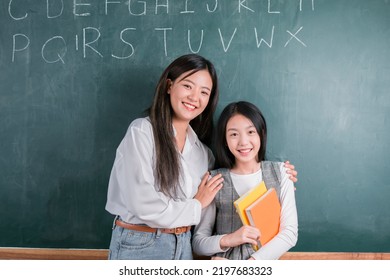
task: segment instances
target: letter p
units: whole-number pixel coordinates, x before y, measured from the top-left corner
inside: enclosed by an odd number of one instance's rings
[[[12,62],[14,62],[15,58],[15,53],[18,52],[25,50],[29,47],[30,41],[30,40],[26,35],[22,34],[14,34],[13,37],[13,41],[12,58]],[[23,37],[25,40],[24,47],[20,46],[20,48],[17,43],[17,37]],[[21,43],[20,45],[22,45]]]

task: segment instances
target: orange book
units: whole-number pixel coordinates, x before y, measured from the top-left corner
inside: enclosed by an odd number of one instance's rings
[[[260,240],[261,245],[263,246],[275,236],[279,231],[281,206],[275,188],[270,188],[267,192],[245,209],[250,225],[257,227],[260,231],[261,235]]]
[[[245,212],[245,209],[265,193],[266,193],[267,189],[263,180],[261,183],[244,194],[238,199],[233,203],[240,218],[243,223],[243,225],[249,225],[249,221]]]

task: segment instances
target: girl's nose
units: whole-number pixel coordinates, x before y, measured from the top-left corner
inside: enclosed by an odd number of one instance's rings
[[[243,136],[242,135],[239,139],[239,144],[238,142],[239,146],[246,146],[248,144],[248,140],[247,137]]]

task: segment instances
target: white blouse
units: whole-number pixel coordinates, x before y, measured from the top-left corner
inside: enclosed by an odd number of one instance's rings
[[[183,151],[180,155],[180,163],[182,167],[182,175],[179,182],[183,193],[179,199],[171,199],[158,190],[155,181],[153,170],[155,163],[155,147],[151,123],[148,118],[140,118],[133,121],[130,125],[125,136],[117,149],[116,156],[109,180],[106,210],[114,215],[119,215],[123,221],[135,224],[145,224],[151,227],[162,228],[171,228],[198,224],[201,216],[201,205],[199,201],[193,198],[204,174],[211,169],[214,163],[214,158],[209,148],[200,141],[194,131],[189,126]]]

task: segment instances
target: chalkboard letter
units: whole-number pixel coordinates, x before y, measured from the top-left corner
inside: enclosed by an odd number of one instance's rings
[[[42,57],[45,61],[45,62],[50,63],[55,63],[61,61],[64,65],[65,63],[63,59],[67,51],[66,43],[63,37],[61,36],[55,36],[48,40],[47,40],[43,46],[41,51]],[[45,51],[46,45],[50,42],[54,40],[58,40],[58,39],[62,41],[64,44],[64,52],[61,56],[60,53],[57,53],[58,58],[54,60],[50,60],[45,57]]]
[[[279,14],[281,12],[279,11],[271,11],[271,0],[268,0],[268,13],[275,13]]]
[[[286,32],[290,34],[291,36],[289,40],[288,40],[284,46],[285,47],[289,44],[292,39],[294,38],[304,46],[307,47],[305,43],[301,41],[297,36],[296,38],[296,34],[298,34],[303,28],[304,27],[300,27],[294,34],[292,33],[288,30]]]
[[[30,44],[30,40],[26,35],[22,34],[14,34],[13,37],[13,43],[12,58],[12,62],[14,62],[15,56],[15,52],[22,51],[28,48],[29,44]],[[24,37],[26,39],[26,43],[24,47],[22,48],[16,48],[16,37]]]
[[[50,2],[53,0],[47,0],[47,18],[54,18],[58,17],[62,15],[64,6],[63,4],[63,0],[60,0],[61,4],[61,8],[60,12],[56,15],[50,15]]]
[[[76,9],[77,9],[78,6],[89,6],[92,4],[86,3],[80,3],[82,4],[77,3],[76,4],[77,0],[74,0],[74,3],[73,12],[75,16],[89,16],[92,14],[88,13],[80,13],[82,14],[77,13]]]
[[[108,4],[117,4],[121,2],[117,1],[111,1],[105,0],[105,13],[107,16],[108,12]]]
[[[266,43],[268,42],[266,41],[262,38],[261,38],[259,43],[257,29],[256,27],[254,28],[256,40],[257,46],[258,49],[261,45],[263,41],[269,48],[272,48],[274,32],[275,25],[274,27],[273,25],[272,29],[270,43]]]
[[[239,0],[239,5],[238,9],[240,14],[241,10],[241,6],[242,7],[252,12],[254,12],[254,10],[253,10],[248,7],[242,4],[247,1],[245,0]]]
[[[9,1],[8,12],[9,14],[12,19],[16,20],[20,20],[25,19],[28,15],[28,14],[27,12],[24,16],[20,17],[16,17],[12,15],[11,11],[11,7],[13,0],[11,0]]]
[[[164,46],[165,56],[167,56],[167,51],[166,36],[166,31],[168,30],[172,30],[172,28],[155,28],[155,30],[159,31],[163,31],[164,33]]]
[[[314,0],[311,0],[312,11],[314,11]],[[300,5],[299,3],[300,11],[302,11],[302,4],[303,0],[300,0]]]
[[[101,35],[99,30],[95,28],[91,27],[86,27],[88,28],[83,28],[83,50],[84,58],[86,58],[86,47],[88,47],[98,54],[99,56],[103,57],[103,55],[101,53],[91,46],[89,45],[92,44],[99,40],[100,36]],[[92,41],[87,43],[86,40],[86,30],[94,30],[96,31],[98,35],[96,39]]]
[[[191,32],[192,31],[188,30],[188,44],[190,49],[192,53],[198,53],[200,51],[203,41],[203,37],[204,33],[203,32],[203,28],[201,31],[201,37],[199,46],[197,51],[195,51],[192,49],[191,40]]]
[[[222,33],[221,32],[220,28],[218,28],[219,33],[221,41],[224,51],[224,52],[228,52],[226,51],[228,50],[233,39],[237,30],[237,29],[236,27],[228,43],[227,48],[225,45]]]
[[[143,6],[143,11],[141,13],[137,14],[133,13],[131,7],[131,1],[133,0],[128,0],[128,9],[130,14],[135,16],[139,16],[147,14],[146,13],[146,1],[137,1],[137,2],[142,4]]]
[[[158,7],[166,7],[166,13],[168,14],[169,9],[168,8],[168,0],[166,0],[166,4],[158,4],[159,1],[157,0],[156,1],[155,13],[157,16],[158,12]]]
[[[187,13],[194,13],[194,11],[189,11],[188,8],[188,0],[186,0],[185,3],[185,11],[184,11],[179,12],[184,14]]]
[[[208,13],[209,12],[215,12],[218,6],[218,0],[215,0],[215,5],[213,9],[211,9],[209,8],[209,4],[207,3],[206,5]]]
[[[134,49],[133,45],[125,40],[124,41],[123,34],[123,33],[129,30],[136,30],[136,28],[126,28],[121,31],[120,36],[121,41],[125,43],[126,45],[130,46],[131,50],[131,54],[127,55],[129,56],[124,57],[120,57],[113,54],[112,53],[112,57],[119,59],[126,59],[131,57],[134,53]]]

